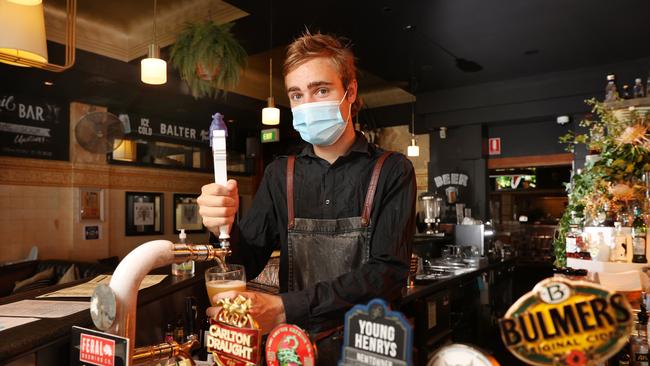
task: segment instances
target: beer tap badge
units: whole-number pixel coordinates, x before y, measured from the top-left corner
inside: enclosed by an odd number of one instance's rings
[[[315,361],[314,348],[307,334],[300,328],[294,325],[288,324],[282,324],[275,327],[269,334],[266,343],[266,358],[267,366],[315,366]]]
[[[208,335],[206,339],[206,344],[208,352],[212,352],[217,365],[222,366],[250,366],[259,364],[260,360],[260,347],[261,333],[257,324],[248,312],[252,306],[252,301],[239,294],[234,300],[228,298],[219,300],[217,304],[221,309],[219,313],[211,320],[211,324]]]
[[[412,356],[413,334],[412,327],[402,313],[389,310],[387,305],[382,299],[373,299],[366,305],[356,305],[346,313],[344,335],[343,354],[338,366],[353,365],[386,365],[403,366],[412,365],[411,354]]]
[[[517,357],[528,364],[538,365],[576,366],[597,364],[606,360],[624,346],[633,326],[632,310],[624,295],[608,291],[597,284],[579,281],[571,281],[557,276],[543,280],[511,306],[504,318],[499,321],[502,340],[509,350]]]

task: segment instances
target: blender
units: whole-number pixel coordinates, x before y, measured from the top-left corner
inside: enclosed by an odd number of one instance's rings
[[[440,221],[440,213],[443,202],[442,198],[441,198],[434,194],[435,195],[423,195],[421,198],[424,208],[424,222],[426,223],[427,227],[425,234],[427,235],[440,236],[444,236],[444,233],[440,233],[438,230],[438,225]]]

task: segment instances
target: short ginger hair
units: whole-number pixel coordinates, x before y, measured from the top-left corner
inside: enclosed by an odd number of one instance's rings
[[[331,35],[319,33],[312,34],[307,30],[298,38],[293,41],[287,48],[287,54],[283,66],[283,77],[301,65],[313,59],[323,57],[329,59],[337,71],[343,85],[346,90],[351,82],[357,78],[357,71],[355,63],[355,58],[351,49],[351,43],[347,40]],[[362,103],[357,91],[357,95],[355,101],[351,107],[353,116],[361,109]]]

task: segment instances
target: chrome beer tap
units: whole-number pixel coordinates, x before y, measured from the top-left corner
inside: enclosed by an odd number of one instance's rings
[[[182,263],[188,260],[201,261],[216,261],[221,266],[225,267],[226,259],[231,253],[229,247],[223,248],[216,248],[208,244],[176,244],[166,240],[153,240],[145,243],[132,250],[120,263],[114,272],[109,285],[100,284],[96,287],[91,300],[90,312],[93,322],[97,328],[105,332],[124,337],[130,339],[128,354],[129,360],[140,363],[152,361],[148,357],[159,357],[170,354],[183,356],[182,351],[194,347],[199,344],[191,340],[181,345],[177,344],[175,348],[162,345],[144,347],[134,350],[136,320],[137,296],[140,285],[145,276],[153,269],[174,263]]]

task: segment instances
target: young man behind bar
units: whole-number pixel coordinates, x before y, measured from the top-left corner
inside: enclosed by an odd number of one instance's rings
[[[341,325],[346,311],[355,304],[364,304],[374,298],[382,298],[389,302],[399,299],[408,275],[413,231],[416,190],[414,170],[410,161],[400,153],[389,153],[369,143],[364,136],[353,129],[352,116],[358,112],[361,104],[358,98],[355,61],[349,44],[329,35],[306,33],[289,46],[283,69],[286,87],[292,110],[294,127],[308,144],[297,156],[278,157],[267,168],[252,205],[235,230],[239,230],[239,242],[233,244],[231,262],[245,265],[248,278],[255,278],[264,268],[274,248],[280,246],[280,295],[274,295],[255,292],[241,293],[253,301],[252,315],[259,323],[265,333],[280,323],[296,324],[314,334],[322,334],[325,341],[319,343],[320,364],[336,364],[340,350],[340,333],[329,331]],[[218,237],[219,225],[233,224],[238,205],[237,181],[231,180],[224,186],[210,184],[203,186],[198,202],[204,225]],[[233,297],[237,294],[225,292],[218,297]],[[208,314],[213,315],[218,309],[210,307]]]

